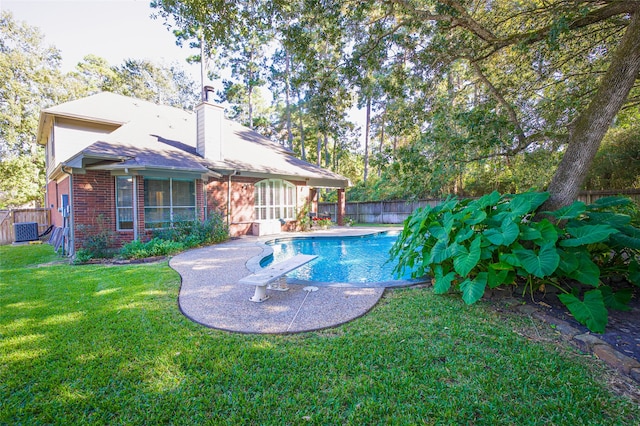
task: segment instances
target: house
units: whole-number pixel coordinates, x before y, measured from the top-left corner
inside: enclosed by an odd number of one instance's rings
[[[295,229],[298,216],[305,206],[311,211],[315,211],[317,188],[337,188],[340,204],[337,220],[340,225],[344,215],[344,188],[349,185],[349,179],[296,158],[289,151],[248,128],[224,118],[222,107],[205,100],[191,112],[111,93],[105,92],[41,110],[37,142],[45,147],[47,180],[46,205],[52,209],[52,221],[55,226],[67,228],[70,253],[80,248],[87,237],[99,227],[105,227],[115,235],[116,244],[121,245],[136,239],[149,239],[154,229],[166,227],[179,220],[205,219],[211,211],[219,212],[226,218],[232,236],[251,234],[261,235]]]

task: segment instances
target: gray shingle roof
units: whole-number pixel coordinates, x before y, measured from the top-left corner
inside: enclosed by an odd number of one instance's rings
[[[76,166],[110,169],[153,169],[171,171],[181,171],[204,174],[213,171],[224,175],[234,171],[242,175],[266,178],[271,177],[305,180],[312,186],[345,187],[350,184],[347,178],[299,159],[282,147],[248,128],[229,120],[223,120],[222,136],[224,161],[213,161],[202,157],[196,153],[196,118],[195,113],[110,93],[104,92],[89,97],[69,102],[42,111],[41,124],[47,115],[121,125],[115,131],[104,136],[68,160]]]

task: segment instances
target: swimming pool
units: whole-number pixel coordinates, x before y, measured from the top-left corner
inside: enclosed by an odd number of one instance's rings
[[[390,260],[389,252],[398,237],[399,232],[383,232],[364,236],[324,237],[297,237],[272,240],[265,243],[273,250],[273,254],[264,258],[261,262],[261,266],[266,266],[271,263],[281,261],[299,254],[316,254],[318,258],[288,274],[289,282],[294,283],[301,280],[305,283],[313,282],[317,285],[348,285],[361,287],[410,285],[421,280],[411,280],[407,277],[395,278],[393,272],[395,261]]]

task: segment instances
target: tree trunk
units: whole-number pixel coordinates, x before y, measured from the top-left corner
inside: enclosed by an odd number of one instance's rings
[[[380,157],[382,160],[383,151],[384,147],[385,131],[385,123],[386,107],[382,114],[381,118],[380,135],[380,140],[379,149]],[[378,167],[378,177],[380,177],[382,172],[382,163],[381,161]]]
[[[321,166],[322,154],[322,137],[321,133],[318,133],[317,138],[316,152],[317,156],[317,166]]]
[[[576,199],[603,138],[610,126],[612,121],[624,103],[640,72],[640,11],[632,15],[630,23],[613,56],[608,70],[601,80],[599,88],[587,109],[577,117],[570,131],[567,149],[556,171],[548,188],[551,197],[539,210],[554,210],[569,205]]]
[[[300,142],[301,146],[301,159],[306,161],[305,133],[303,119],[302,103],[299,90],[297,93],[299,120],[300,136],[301,140]]]
[[[253,82],[253,72],[249,69],[249,75],[247,87],[248,99],[248,126],[250,129],[254,129],[253,120],[253,106],[252,102]],[[250,67],[253,62],[253,50],[251,50],[250,55],[249,61]]]
[[[368,176],[369,162],[369,149],[370,127],[371,98],[367,99],[366,110],[365,136],[365,141],[364,164],[364,172],[363,179],[366,184]]]
[[[293,139],[291,117],[290,92],[290,74],[291,70],[290,61],[290,56],[288,50],[285,55],[285,90],[286,112],[287,141],[287,147],[293,151]]]
[[[328,169],[329,169],[330,165],[330,159],[328,147],[328,135],[326,132],[324,135],[324,142],[323,140],[325,159],[325,168]]]
[[[338,172],[338,168],[339,162],[337,149],[338,141],[338,136],[334,134],[333,141],[333,170],[334,172]]]
[[[252,101],[252,93],[253,89],[251,85],[252,84],[249,84],[248,91],[248,127],[253,130],[253,113],[252,108],[253,110]]]

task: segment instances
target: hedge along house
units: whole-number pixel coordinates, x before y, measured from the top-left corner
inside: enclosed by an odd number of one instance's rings
[[[43,110],[40,116],[38,143],[45,146],[47,180],[46,203],[52,210],[53,225],[67,228],[70,254],[82,247],[87,238],[105,231],[114,236],[115,246],[138,239],[149,239],[154,229],[168,227],[178,221],[198,219],[205,220],[212,211],[221,212],[229,225],[232,236],[251,234],[261,235],[294,230],[305,205],[310,211],[315,211],[317,188],[337,188],[339,201],[337,220],[342,225],[345,203],[344,190],[349,184],[349,179],[294,157],[291,152],[248,128],[226,119],[220,106],[204,101],[195,108],[195,113],[105,92]]]

